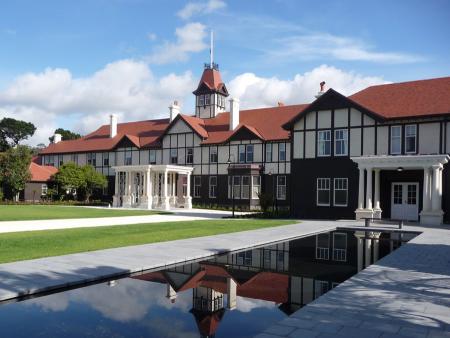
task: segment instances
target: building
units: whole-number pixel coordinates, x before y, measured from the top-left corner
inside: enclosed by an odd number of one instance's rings
[[[49,186],[51,186],[53,180],[52,177],[57,173],[58,169],[52,166],[46,166],[38,164],[36,158],[30,163],[29,170],[31,175],[31,179],[26,183],[25,188],[23,192],[23,200],[30,202],[37,202],[46,197]]]
[[[450,77],[373,86],[347,97],[331,89],[324,91],[324,82],[315,100],[311,103],[286,106],[281,103],[274,107],[241,111],[238,99],[230,98],[216,63],[207,64],[195,92],[195,115],[182,114],[176,100],[169,108],[169,118],[125,123],[117,123],[116,115],[111,115],[109,123],[78,140],[68,141],[56,141],[41,152],[42,163],[58,167],[68,161],[91,165],[109,177],[109,187],[104,196],[113,199],[115,206],[150,208],[192,207],[192,203],[206,205],[231,205],[233,199],[239,208],[256,208],[259,203],[258,194],[263,191],[274,196],[276,207],[290,209],[295,216],[307,218],[359,218],[366,217],[419,220],[423,223],[441,224],[443,220],[450,221],[450,199],[445,197],[450,185],[447,167],[450,138],[446,136],[450,128]],[[230,103],[227,111],[226,100]]]

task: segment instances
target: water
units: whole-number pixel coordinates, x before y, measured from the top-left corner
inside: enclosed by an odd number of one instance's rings
[[[159,337],[217,337],[251,337],[292,313],[349,278],[359,270],[388,254],[402,244],[399,234],[368,233],[365,240],[364,233],[349,231],[339,231],[285,242],[214,257],[207,260],[177,266],[164,270],[149,272],[120,279],[12,303],[0,304],[0,337]],[[414,235],[403,235],[402,241],[409,240]]]

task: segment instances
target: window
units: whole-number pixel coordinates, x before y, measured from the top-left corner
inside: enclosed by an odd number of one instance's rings
[[[239,162],[241,163],[245,163],[246,155],[245,145],[239,145],[238,152],[239,150]]]
[[[187,148],[186,151],[186,156],[185,163],[188,164],[193,164],[193,148]]]
[[[405,152],[408,153],[416,153],[416,140],[417,132],[416,125],[406,125],[405,128]]]
[[[339,130],[335,130],[335,156],[344,156],[348,155],[348,131],[345,129],[341,129]]]
[[[314,280],[315,286],[315,299],[319,297],[329,291],[329,285],[328,281],[316,280],[315,282]]]
[[[155,149],[151,149],[149,152],[149,163],[152,164],[156,164],[156,151]]]
[[[103,156],[103,166],[109,166],[109,153],[104,153]]]
[[[252,251],[250,250],[246,251],[237,253],[237,264],[240,265],[244,265],[251,266],[252,264]]]
[[[277,176],[277,200],[286,200],[286,176]]]
[[[334,178],[334,206],[347,206],[348,198],[348,179],[346,178]]]
[[[246,163],[253,162],[254,154],[254,145],[250,144],[246,146]]]
[[[218,161],[218,148],[216,147],[210,147],[210,163],[217,163]]]
[[[327,260],[329,259],[329,245],[330,237],[328,233],[326,233],[322,234],[316,235],[316,259]]]
[[[199,198],[197,197],[201,197],[201,176],[195,176],[194,179],[194,197]]]
[[[204,106],[205,104],[204,99],[204,95],[200,95],[198,99],[199,100],[198,103],[199,106]]]
[[[209,197],[212,198],[216,198],[217,196],[217,176],[210,176],[209,179]]]
[[[286,144],[284,143],[280,143],[278,144],[279,148],[279,161],[286,161]]]
[[[236,199],[240,199],[241,195],[241,177],[239,176],[233,176],[233,189],[234,198]],[[232,197],[233,199],[233,196],[231,196]]]
[[[333,233],[333,260],[338,261],[346,261],[347,243],[347,234],[343,233]]]
[[[209,105],[210,103],[210,95],[204,95],[204,105]]]
[[[268,162],[272,162],[272,148],[273,144],[269,143],[270,144],[266,144],[265,157],[265,161]]]
[[[328,178],[317,178],[317,206],[329,206],[330,204],[330,179]]]
[[[188,177],[184,176],[182,178],[182,196],[187,196],[187,178]]]
[[[88,153],[87,156],[87,164],[90,165],[94,166],[95,168],[96,164],[96,154],[94,153]]]
[[[261,189],[261,177],[259,176],[252,176],[252,199],[258,199]]]
[[[330,156],[331,154],[331,132],[330,130],[326,130],[324,131],[318,131],[318,141],[317,152],[318,156]]]
[[[59,162],[59,166],[62,166],[64,164],[63,160],[60,160]]]
[[[125,151],[124,154],[124,159],[125,165],[131,165],[132,163],[132,152],[130,151]]]
[[[78,154],[72,154],[71,157],[71,162],[75,163],[76,165],[78,162]]]
[[[178,162],[178,150],[177,148],[174,148],[170,149],[170,163],[173,164],[177,164]]]
[[[417,186],[414,184],[408,184],[407,187],[407,204],[414,205],[418,204],[417,203]]]
[[[401,126],[391,126],[391,154],[401,154],[401,145],[402,133]]]
[[[46,196],[48,192],[48,188],[47,184],[42,184],[41,187],[41,195]]]
[[[241,197],[243,199],[249,199],[250,197],[250,176],[242,176],[242,180]]]

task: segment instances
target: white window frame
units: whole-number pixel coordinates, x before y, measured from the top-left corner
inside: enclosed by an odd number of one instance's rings
[[[332,260],[335,261],[346,262],[347,260],[348,239],[346,233],[338,232],[334,232],[333,235],[333,251]],[[335,239],[336,235],[341,235],[345,236],[345,241],[346,245],[345,249],[338,248],[335,248]]]
[[[408,154],[415,154],[417,151],[417,125],[415,124],[408,124],[410,125],[405,125],[405,136],[404,134],[405,140],[404,139],[405,148],[405,153]],[[408,144],[407,139],[413,137],[414,139],[414,150],[412,151],[408,151],[407,148]],[[408,135],[408,128],[411,128],[409,127],[413,127],[414,131],[414,134],[412,135]]]
[[[334,151],[334,155],[337,156],[347,156],[348,154],[348,130],[346,129],[337,129],[335,130]],[[344,152],[342,153],[338,153],[338,143],[341,142],[342,142],[344,147]],[[343,138],[338,138],[338,135],[341,131],[343,134]]]
[[[210,176],[209,179],[209,198],[217,198],[217,176]],[[212,183],[215,179],[215,184],[212,184]],[[213,195],[212,193],[213,191]]]
[[[317,156],[320,157],[327,157],[331,156],[331,130],[320,130],[318,131],[317,140]],[[321,153],[322,148],[321,145],[324,144],[324,146],[323,150],[325,151],[326,147],[326,143],[329,143],[329,153]],[[326,135],[329,137],[322,139],[321,139],[321,135]]]
[[[272,162],[273,160],[273,144],[271,143],[266,143],[265,148],[265,162]]]
[[[319,206],[330,206],[331,199],[330,186],[330,178],[325,178],[319,177],[321,178],[317,178],[316,185],[316,205]],[[328,191],[329,200],[328,204],[322,203],[319,202],[319,191]],[[319,182],[328,182],[328,189],[325,189],[321,187],[319,187]]]
[[[200,198],[201,196],[201,176],[194,176],[194,189],[193,194],[195,198]]]
[[[245,199],[249,200],[250,198],[251,177],[252,176],[245,175],[241,177],[241,199]],[[244,180],[248,182],[248,184],[244,184]]]
[[[334,178],[333,183],[333,205],[337,207],[347,207],[348,205],[348,178]],[[344,204],[338,204],[336,201],[336,191],[346,191],[346,203]],[[339,181],[345,181],[345,184],[346,188],[344,189],[341,187],[337,187]]]
[[[199,100],[198,105],[200,106],[204,106],[205,104],[205,97],[204,95],[200,95],[199,98]]]
[[[253,162],[254,158],[254,145],[252,144],[247,144],[245,148],[246,159],[246,163],[250,163]],[[251,153],[251,159],[249,158],[250,156]]]
[[[277,188],[276,192],[276,196],[277,200],[286,200],[287,190],[286,192],[287,183],[287,179],[285,175],[279,175],[278,177],[277,175],[276,188]],[[284,179],[284,184],[280,184],[280,180]]]
[[[330,234],[328,233],[322,233],[324,234],[320,234],[316,235],[316,249],[315,258],[318,260],[329,260],[329,256],[330,238]],[[318,240],[320,235],[327,235],[328,237],[328,246],[326,247],[319,247],[319,244]]]
[[[279,143],[278,146],[278,161],[281,162],[287,162],[286,143]],[[283,157],[282,155],[283,153]]]
[[[232,195],[234,198],[235,199],[240,199],[241,197],[241,191],[242,177],[240,176],[233,176],[233,184],[232,186],[234,190],[233,192],[234,196]]]
[[[156,164],[156,150],[154,149],[150,149],[149,152],[149,164]],[[152,157],[154,157],[154,160],[152,160]]]
[[[204,95],[204,103],[205,107],[206,105],[210,105],[211,101],[210,103],[210,96],[211,95],[208,94]]]
[[[170,155],[169,162],[171,164],[178,164],[178,148],[170,148],[169,155]],[[176,161],[173,161],[174,158],[176,158]],[[174,155],[175,153],[175,157]]]
[[[45,183],[41,185],[41,196],[46,196],[48,193],[48,188],[47,183],[46,185]]]
[[[238,159],[239,163],[245,163],[246,157],[246,146],[241,144],[241,145],[238,146]],[[243,155],[242,157],[241,159],[241,155]]]
[[[213,146],[211,147],[210,148],[210,163],[217,163],[218,161],[218,148],[217,146]]]
[[[401,154],[402,152],[402,126],[396,125],[390,127],[390,153],[394,155]],[[393,141],[395,137],[396,141],[397,139],[399,143],[399,151],[393,151],[393,146],[394,142]],[[394,133],[393,132],[394,129],[398,129],[400,133],[399,136],[395,136],[394,138]]]
[[[259,199],[259,196],[258,196],[261,191],[261,176],[252,176],[252,199]]]

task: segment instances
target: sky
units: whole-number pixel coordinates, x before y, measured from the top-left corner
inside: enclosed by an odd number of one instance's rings
[[[242,109],[273,106],[279,101],[289,104],[307,103],[313,100],[321,81],[326,81],[327,86],[347,95],[376,84],[450,76],[450,0],[380,0],[376,1],[332,0],[315,1],[291,0],[197,0],[190,1],[134,0],[16,0],[2,2],[0,8],[0,118],[7,116],[32,122],[39,128],[27,144],[47,143],[56,128],[61,127],[85,134],[108,122],[110,113],[118,114],[120,122],[168,117],[168,105],[175,100],[180,101],[182,113],[192,114],[194,109],[193,91],[197,86],[205,62],[209,62],[210,30],[214,31],[214,61],[219,64],[222,76],[231,95],[240,99]]]

